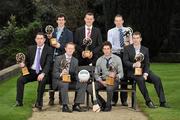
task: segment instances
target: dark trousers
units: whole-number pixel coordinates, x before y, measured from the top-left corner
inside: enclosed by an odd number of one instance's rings
[[[120,57],[123,65],[123,67],[124,77],[120,80],[124,83],[128,81],[128,80],[126,76],[126,70],[123,63],[123,52],[119,53],[121,54],[112,53]],[[127,101],[127,92],[120,92],[121,103],[123,103]],[[117,103],[118,99],[118,92],[114,92],[112,100],[114,103]],[[127,89],[127,84],[121,84],[121,89]]]
[[[102,106],[102,104],[106,101],[99,95],[98,91],[104,89],[106,89],[107,93],[107,100],[106,107],[110,107],[111,106],[111,102],[113,95],[114,89],[115,91],[115,86],[116,86],[118,85],[115,85],[119,83],[117,82],[116,81],[114,86],[111,86],[107,85],[106,87],[104,86],[99,82],[95,82],[95,87],[96,93],[97,101],[100,106]],[[88,93],[92,96],[93,96],[93,93],[92,84],[89,84],[87,88]]]
[[[146,102],[152,101],[151,100],[149,96],[147,88],[145,82],[147,82],[153,84],[159,98],[159,102],[166,102],[166,101],[163,88],[162,83],[160,78],[151,71],[150,70],[148,77],[146,81],[143,76],[133,76],[132,79],[136,80],[136,82]]]
[[[17,90],[16,101],[20,102],[21,103],[23,102],[24,88],[25,84],[30,82],[37,81],[38,74],[35,74],[37,73],[33,70],[30,70],[30,74],[25,76],[20,76],[20,77],[17,81]],[[45,88],[46,80],[45,76],[44,79],[42,81],[38,81],[37,97],[36,104],[40,105],[38,106],[43,106],[43,95]]]

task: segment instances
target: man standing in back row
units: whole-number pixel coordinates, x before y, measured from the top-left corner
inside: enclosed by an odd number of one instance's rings
[[[132,33],[128,32],[127,33],[128,29],[127,27],[123,27],[123,25],[124,21],[122,16],[118,14],[118,15],[115,16],[114,21],[115,27],[109,30],[108,31],[108,40],[112,45],[112,53],[118,56],[122,59],[123,59],[124,46],[126,46],[132,43]],[[122,105],[124,106],[128,106],[127,101],[127,94],[126,92],[122,92],[120,93],[121,101]],[[115,106],[118,100],[118,92],[114,92],[113,98],[112,101],[112,105]],[[127,82],[126,74],[126,70],[123,66],[124,73],[124,77],[120,81]],[[121,87],[123,89],[127,89],[127,85],[126,84],[122,84]]]
[[[85,65],[89,65],[91,62],[94,66],[96,63],[97,58],[98,60],[99,53],[101,49],[102,43],[102,38],[101,33],[99,29],[93,26],[94,18],[94,14],[90,12],[87,12],[84,19],[86,25],[79,28],[78,27],[75,33],[75,38],[74,42],[77,46],[76,47],[77,52],[76,54],[79,61],[79,64],[80,66]],[[92,40],[92,44],[91,44],[87,47],[83,43],[85,38],[90,38]],[[85,52],[86,47],[90,52],[88,57],[87,55],[86,57]]]

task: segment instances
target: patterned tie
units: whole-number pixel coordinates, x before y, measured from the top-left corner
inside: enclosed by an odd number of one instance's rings
[[[88,33],[87,31],[87,37],[90,38],[91,34],[91,29],[89,28],[87,28]]]
[[[120,38],[120,47],[123,47],[124,45],[124,35],[121,28],[120,30],[119,28],[119,30],[120,34],[119,32]]]
[[[37,75],[39,73],[40,69],[40,54],[41,48],[38,48],[36,60],[36,65],[35,66]]]

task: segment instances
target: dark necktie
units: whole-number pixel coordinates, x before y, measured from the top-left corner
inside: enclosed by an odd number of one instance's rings
[[[123,47],[124,45],[124,35],[121,28],[120,30],[119,28],[119,33],[120,37],[119,35],[120,39],[120,47]]]
[[[111,57],[105,60],[107,61],[106,63],[106,67],[108,70],[109,66],[109,62],[111,58]]]
[[[87,28],[87,37],[90,38],[91,34],[91,29],[89,28]]]

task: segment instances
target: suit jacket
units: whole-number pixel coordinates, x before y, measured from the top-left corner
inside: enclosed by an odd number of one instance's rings
[[[47,45],[45,45],[42,51],[41,57],[40,60],[40,64],[42,69],[41,73],[42,72],[46,74],[48,74],[52,58],[52,49]],[[28,68],[30,70],[34,62],[37,48],[37,45],[32,45],[34,46],[29,46],[27,52],[26,59],[25,63],[26,61],[26,65]]]
[[[133,44],[130,45],[124,48],[123,61],[125,65],[126,68],[127,66],[127,75],[128,77],[132,77],[134,74],[134,72],[133,63],[137,62],[135,60],[135,56],[136,52],[135,54],[135,49],[133,45]],[[144,53],[144,59],[141,63],[141,66],[143,70],[143,73],[148,73],[149,75],[149,52],[148,48],[145,47],[141,45],[140,51],[143,55]]]
[[[53,69],[53,82],[52,80],[53,84],[53,89],[56,89],[58,85],[58,81],[60,80],[60,73],[62,72],[61,65],[61,61],[65,59],[66,59],[66,58],[65,54],[61,55],[56,57]],[[70,63],[69,73],[71,77],[71,81],[78,81],[78,60],[74,57],[72,57]]]
[[[93,53],[93,56],[98,56],[99,54],[100,49],[101,51],[102,42],[102,38],[101,33],[99,29],[95,27],[92,27],[91,34],[92,44],[88,47],[90,51],[94,52]],[[76,49],[79,55],[81,56],[82,52],[83,51],[84,51],[86,46],[84,45],[83,44],[83,40],[85,37],[85,26],[83,26],[81,27],[76,29],[74,42],[76,45]]]
[[[73,40],[73,33],[67,28],[65,26],[61,34],[61,35],[58,40],[58,41],[60,44],[61,45],[60,48],[57,49],[58,55],[61,55],[65,53],[65,50],[64,50],[66,43],[74,41]],[[57,28],[55,28],[55,30],[52,35],[53,38],[56,38],[57,34]]]

